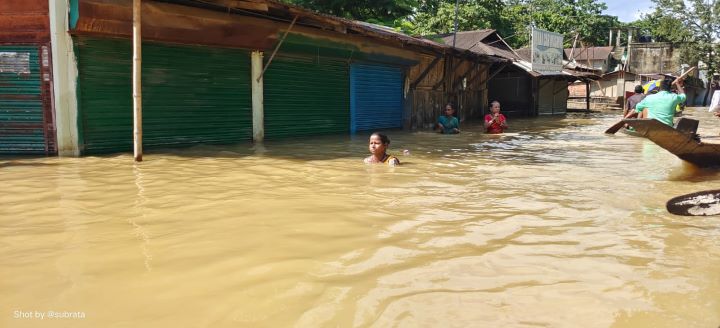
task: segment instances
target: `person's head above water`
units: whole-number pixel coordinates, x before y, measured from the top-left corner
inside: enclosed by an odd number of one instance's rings
[[[453,116],[455,111],[454,107],[453,106],[451,103],[447,103],[444,110],[444,114],[447,116]]]
[[[499,101],[495,100],[490,103],[490,107],[491,113],[496,114],[500,112],[500,105]]]
[[[377,156],[382,155],[385,153],[390,143],[390,138],[385,135],[381,133],[376,132],[370,135],[369,142],[369,148],[370,153]]]
[[[386,146],[390,144],[390,140],[388,136],[384,134],[377,132],[372,133],[370,137],[371,142],[374,137],[381,141],[382,144],[386,145]]]
[[[395,157],[387,154],[386,151],[390,143],[390,139],[385,135],[378,132],[376,132],[370,135],[368,149],[372,155],[366,158],[364,162],[368,164],[379,163],[386,163],[392,166],[398,165],[400,164],[399,160]]]

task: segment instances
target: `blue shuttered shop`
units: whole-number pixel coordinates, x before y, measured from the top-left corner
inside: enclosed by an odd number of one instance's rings
[[[147,147],[159,147],[171,145],[187,145],[201,143],[232,143],[251,140],[252,126],[250,79],[250,61],[248,52],[234,49],[157,43],[143,43],[142,81],[143,103],[143,144]],[[133,137],[132,83],[131,76],[131,40],[118,39],[78,37],[74,40],[78,59],[78,99],[81,139],[81,145],[84,154],[132,150]]]
[[[43,89],[43,75],[41,71],[41,47],[36,45],[0,45],[0,154],[47,154],[54,153],[54,135],[48,136],[48,132],[53,132],[52,125],[52,119],[49,108],[50,104],[49,88]],[[46,57],[43,65],[47,67],[48,58]],[[49,84],[49,74],[46,74],[46,78]]]
[[[403,124],[403,72],[400,67],[363,63],[353,63],[351,67],[350,83],[351,101],[351,132],[391,128],[401,128]]]

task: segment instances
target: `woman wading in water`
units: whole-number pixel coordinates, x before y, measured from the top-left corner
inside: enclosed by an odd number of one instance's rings
[[[390,140],[386,135],[376,132],[371,135],[369,141],[369,150],[371,155],[363,160],[367,164],[379,164],[377,163],[387,164],[391,166],[395,166],[401,164],[397,157],[390,155],[386,153],[388,146],[389,148]]]

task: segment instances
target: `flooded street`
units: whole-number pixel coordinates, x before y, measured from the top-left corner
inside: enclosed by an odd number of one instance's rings
[[[402,167],[364,166],[369,133],[268,142],[263,145],[204,146],[146,153],[143,162],[134,165],[131,154],[77,158],[0,159],[0,292],[0,327],[469,327],[718,327],[720,323],[720,217],[677,217],[666,212],[664,202],[677,195],[720,187],[720,169],[697,169],[645,139],[620,134],[608,136],[602,132],[618,120],[618,114],[570,114],[564,118],[509,119],[510,133],[502,136],[484,135],[480,124],[462,125],[463,134],[452,136],[423,132],[390,131],[390,153],[399,155]],[[702,109],[688,109],[687,116],[701,119],[699,134],[720,144],[720,122]],[[84,318],[17,318],[15,312],[83,312]]]

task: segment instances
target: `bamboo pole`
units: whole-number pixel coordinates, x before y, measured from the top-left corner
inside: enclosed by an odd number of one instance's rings
[[[136,162],[142,162],[142,101],[141,78],[141,0],[133,0],[133,75],[133,109],[134,115],[133,126],[134,148],[134,158]]]

